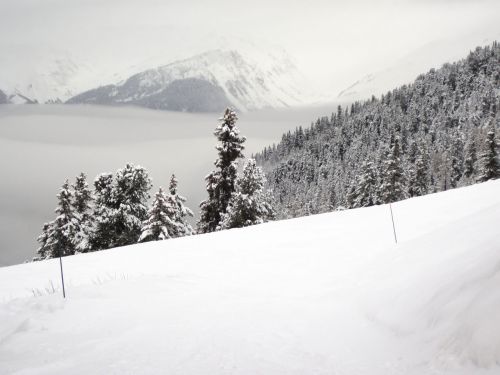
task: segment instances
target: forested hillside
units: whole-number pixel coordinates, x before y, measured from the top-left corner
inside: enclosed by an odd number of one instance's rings
[[[300,128],[283,135],[281,142],[265,149],[255,157],[265,168],[269,186],[273,189],[276,202],[275,207],[280,218],[294,217],[344,208],[360,207],[397,201],[409,197],[442,191],[499,177],[499,166],[495,131],[500,125],[500,43],[494,42],[491,46],[479,47],[462,60],[421,75],[413,83],[393,90],[380,98],[373,98],[365,102],[356,102],[346,108],[339,107],[331,116],[320,118],[308,128]]]

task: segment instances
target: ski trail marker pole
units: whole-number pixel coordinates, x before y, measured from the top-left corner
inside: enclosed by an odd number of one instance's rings
[[[60,254],[59,258],[61,278],[62,286],[63,298],[65,298],[65,291],[64,276],[63,271],[62,258]]]
[[[397,245],[397,238],[395,226],[393,214],[391,202],[389,205],[391,214],[391,218],[393,227],[393,230],[395,242]]]

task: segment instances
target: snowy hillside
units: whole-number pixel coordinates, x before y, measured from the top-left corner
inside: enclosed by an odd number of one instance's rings
[[[372,95],[379,96],[384,94],[388,91],[400,86],[411,82],[416,79],[418,75],[428,72],[432,68],[437,69],[441,67],[444,63],[456,61],[466,55],[467,49],[472,50],[477,46],[490,44],[495,40],[500,39],[500,33],[497,32],[494,37],[484,37],[483,33],[480,35],[473,34],[461,38],[459,43],[457,40],[439,40],[428,43],[399,59],[390,62],[385,69],[368,74],[353,83],[338,93],[338,99],[347,101],[369,99]]]
[[[141,72],[117,84],[100,87],[80,94],[70,99],[67,103],[118,104],[132,104],[157,109],[196,112],[218,112],[231,105],[243,111],[269,107],[278,108],[302,104],[305,96],[302,92],[304,84],[303,79],[290,58],[284,52],[266,53],[255,50],[248,54],[233,50],[216,49],[206,52],[187,59]]]
[[[370,374],[498,374],[500,370],[500,270],[500,234],[498,227],[500,216],[500,180],[409,200],[393,204],[399,243],[394,245],[389,206],[377,206],[266,224],[254,227],[159,242],[64,258],[68,299],[61,300],[57,260],[0,268],[0,373],[5,374],[126,374]]]
[[[22,104],[32,102],[37,102],[41,103],[59,101],[63,101],[81,91],[90,88],[88,84],[92,85],[101,78],[89,63],[64,51],[49,48],[42,45],[27,51],[15,45],[5,49],[0,57],[0,88],[9,98],[9,102],[16,104]]]

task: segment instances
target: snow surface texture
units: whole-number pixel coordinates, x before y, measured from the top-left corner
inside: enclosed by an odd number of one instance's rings
[[[63,301],[60,292],[57,260],[0,268],[0,374],[303,374],[498,374],[500,370],[500,233],[497,228],[500,217],[500,180],[479,185],[412,199],[393,204],[399,243],[394,244],[389,208],[385,205],[326,214],[209,234],[145,244],[64,258],[68,298]]]

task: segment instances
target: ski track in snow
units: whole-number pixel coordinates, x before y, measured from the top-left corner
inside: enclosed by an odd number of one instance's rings
[[[498,226],[500,215],[500,180],[478,185],[412,199],[392,204],[400,243],[394,244],[388,205],[344,211],[270,223],[248,228],[138,245],[63,258],[68,299],[61,298],[57,259],[0,269],[0,374],[302,374],[500,374],[500,233]]]

